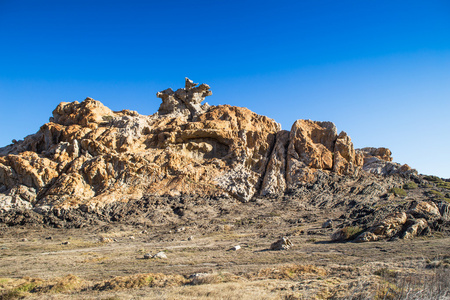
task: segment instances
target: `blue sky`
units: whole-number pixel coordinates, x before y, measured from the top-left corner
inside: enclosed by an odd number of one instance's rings
[[[101,101],[113,110],[132,109],[142,114],[154,114],[160,102],[155,93],[168,87],[178,88],[183,86],[185,76],[210,85],[214,95],[206,99],[211,105],[226,104],[242,106],[273,118],[289,130],[295,119],[330,120],[351,136],[356,147],[373,146],[391,148],[395,162],[407,163],[422,173],[450,177],[450,8],[450,1],[359,1],[245,1],[45,1],[26,1],[0,0],[0,147],[35,132],[46,122],[59,102],[79,100],[90,97]]]

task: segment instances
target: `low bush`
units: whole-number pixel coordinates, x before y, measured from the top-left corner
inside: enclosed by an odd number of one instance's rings
[[[357,226],[346,226],[334,232],[331,237],[332,241],[342,241],[351,240],[355,238],[363,231],[361,227]]]
[[[433,197],[442,198],[445,196],[440,192],[435,190],[431,190],[427,192],[427,195]]]
[[[406,191],[404,189],[395,187],[389,190],[389,192],[395,195],[395,196],[402,197],[407,195]]]
[[[405,183],[403,187],[403,189],[408,189],[406,190],[415,189],[418,187],[416,183],[411,181],[406,183]]]
[[[444,181],[440,178],[436,176],[424,176],[424,179],[431,182],[438,183],[438,182],[442,182]]]

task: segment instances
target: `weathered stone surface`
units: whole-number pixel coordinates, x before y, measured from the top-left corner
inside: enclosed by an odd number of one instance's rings
[[[413,204],[413,206],[406,213],[404,212],[392,213],[360,235],[355,240],[355,242],[366,242],[398,237],[406,239],[412,238],[418,235],[423,235],[430,232],[429,221],[440,219],[441,215],[437,206],[431,202],[420,201]]]
[[[31,209],[32,207],[31,203],[27,201],[22,200],[20,197],[16,196],[9,196],[2,194],[0,194],[0,212],[3,212],[8,211],[12,209]]]
[[[387,216],[381,221],[365,232],[358,236],[355,240],[355,242],[363,242],[380,240],[381,239],[393,237],[393,236],[402,231],[403,226],[407,220],[407,216],[405,212],[401,212],[397,213],[393,213]]]
[[[368,148],[357,149],[356,154],[362,156],[364,161],[363,170],[370,173],[378,175],[383,175],[385,176],[397,174],[402,175],[408,175],[417,174],[417,171],[406,164],[402,165],[394,162],[392,162],[391,151],[387,148],[380,148],[366,147]]]
[[[76,101],[71,103],[61,102],[53,112],[53,118],[50,118],[50,122],[52,122],[63,125],[67,126],[76,124],[85,127],[93,126],[95,128],[101,123],[107,120],[108,116],[112,116],[113,112],[108,108],[101,103],[93,99],[88,97],[81,103]]]
[[[195,117],[208,111],[210,107],[207,103],[201,104],[204,100],[206,96],[212,95],[210,88],[207,84],[202,84],[199,86],[191,80],[186,77],[185,80],[185,88],[181,88],[174,92],[171,88],[165,90],[157,93],[157,97],[162,99],[162,103],[159,108],[158,113],[162,115],[171,115],[174,117]]]
[[[95,210],[112,203],[140,199],[145,195],[194,195],[202,197],[234,197],[245,202],[257,195],[279,195],[301,183],[315,181],[321,172],[343,175],[355,175],[361,167],[364,153],[377,160],[384,159],[390,155],[390,151],[373,150],[355,151],[350,138],[344,131],[338,135],[334,123],[299,120],[295,122],[290,132],[282,130],[280,125],[270,118],[256,114],[245,108],[223,105],[211,107],[202,103],[206,96],[212,95],[209,86],[205,84],[198,85],[186,78],[185,87],[175,91],[168,89],[156,95],[163,100],[158,112],[150,116],[144,116],[129,110],[114,112],[98,101],[88,98],[82,102],[60,103],[53,112],[50,122],[43,125],[38,132],[10,145],[0,149],[0,194],[6,207],[33,205],[33,211],[45,212],[55,208],[79,208],[83,211]],[[392,174],[384,166],[374,168],[382,174]]]
[[[352,175],[362,164],[362,155],[355,152],[351,140],[344,131],[337,135],[337,130],[334,124],[330,122],[317,122],[309,120],[297,120],[292,127],[290,134],[290,140],[288,148],[287,161],[287,185],[293,187],[297,182],[314,181],[316,170],[324,170],[333,171],[339,174]]]
[[[159,252],[152,256],[152,258],[166,259],[168,258],[166,254],[164,254],[166,253],[162,251],[160,252]]]
[[[275,145],[270,158],[265,175],[261,190],[261,196],[272,195],[278,195],[284,193],[286,186],[286,166],[287,148],[289,144],[289,131],[282,130],[277,133]]]
[[[358,149],[359,150],[360,150],[364,156],[364,158],[376,157],[377,158],[386,161],[392,161],[392,156],[391,158],[392,153],[390,149],[382,147],[378,148],[372,147],[364,147],[366,148]]]
[[[428,224],[426,220],[422,218],[420,219],[416,219],[412,220],[406,230],[402,233],[402,238],[407,239],[409,239],[421,234],[424,230],[428,228]]]
[[[380,237],[373,233],[374,232],[367,231],[358,236],[355,240],[355,242],[370,242],[379,240]]]
[[[436,205],[436,204],[432,202],[421,201],[413,204],[411,208],[408,212],[408,213],[413,215],[416,217],[429,219],[432,218],[437,218],[441,217],[441,214],[439,209]]]
[[[359,167],[363,165],[363,157],[360,153],[356,153],[354,149],[353,144],[350,137],[343,131],[342,131],[337,138],[334,147],[334,152],[333,171],[339,174],[348,175],[353,175],[357,169]]]

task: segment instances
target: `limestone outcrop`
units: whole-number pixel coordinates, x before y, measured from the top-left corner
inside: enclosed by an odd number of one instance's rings
[[[155,115],[145,116],[129,110],[112,111],[98,101],[88,98],[81,102],[62,102],[56,107],[49,122],[43,125],[38,132],[12,144],[0,149],[0,210],[6,210],[16,207],[33,207],[37,211],[53,208],[79,208],[86,211],[112,203],[139,199],[145,195],[188,195],[193,194],[204,197],[233,197],[246,202],[256,195],[269,196],[282,194],[288,189],[293,189],[300,183],[314,181],[318,170],[339,175],[356,175],[361,168],[373,173],[385,175],[405,172],[391,162],[390,151],[371,148],[355,150],[349,136],[344,132],[338,134],[334,123],[297,120],[290,131],[281,130],[281,126],[272,119],[257,114],[245,108],[226,105],[212,106],[202,103],[206,97],[212,94],[208,85],[204,84],[199,85],[186,78],[185,87],[174,92],[171,88],[156,94],[163,102]]]

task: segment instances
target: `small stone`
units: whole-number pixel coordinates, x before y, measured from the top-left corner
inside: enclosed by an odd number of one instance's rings
[[[181,227],[177,229],[177,232],[180,232],[185,231],[186,228],[185,227]]]
[[[129,239],[134,240],[136,238],[134,236],[130,236]]]
[[[233,247],[232,246],[231,250],[236,251],[242,248],[241,247],[240,245],[237,245]]]
[[[271,245],[270,250],[287,250],[293,246],[293,244],[288,237],[282,237]]]
[[[145,254],[144,255],[144,259],[151,259],[153,256],[149,253]]]
[[[29,240],[26,238],[22,238],[21,241],[23,242],[27,242]]]
[[[68,245],[71,243],[68,241],[66,241],[61,244],[63,245]]]
[[[101,243],[108,243],[113,242],[113,239],[111,238],[105,237],[101,237],[100,240]]]
[[[49,236],[44,239],[48,240],[53,240],[53,237],[51,236]]]
[[[166,254],[162,251],[160,252],[159,252],[152,257],[154,258],[166,259],[168,258]]]
[[[195,238],[193,236],[189,236],[188,239],[188,241],[191,241]]]
[[[326,221],[322,224],[322,228],[332,228],[333,226],[333,220],[330,219]]]

